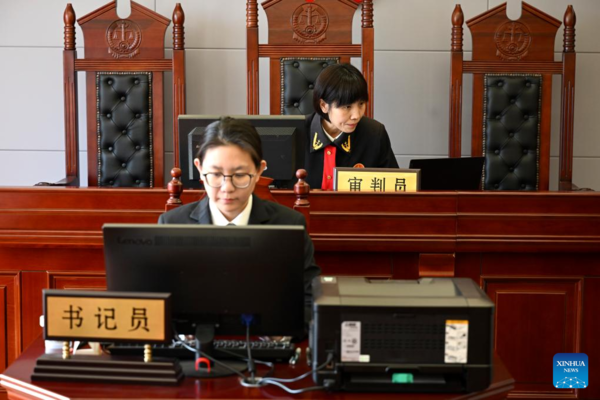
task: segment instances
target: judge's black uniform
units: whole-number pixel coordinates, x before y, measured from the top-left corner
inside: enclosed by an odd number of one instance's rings
[[[306,139],[307,143],[305,155],[305,168],[308,174],[306,181],[312,189],[320,189],[323,181],[324,151],[328,145],[336,145],[335,163],[336,167],[353,167],[357,164],[361,164],[366,168],[398,168],[398,164],[391,147],[390,140],[384,125],[366,116],[360,120],[355,130],[351,134],[341,133],[332,143],[326,135],[322,127],[322,117],[317,113],[306,116]]]
[[[306,227],[306,222],[304,216],[300,213],[287,207],[268,201],[260,199],[256,195],[252,195],[253,199],[252,207],[248,223],[248,225],[300,225]],[[195,224],[212,225],[212,220],[209,205],[209,198],[206,197],[201,200],[177,208],[163,214],[159,217],[158,224]],[[307,296],[310,296],[312,279],[320,274],[320,269],[316,264],[314,258],[314,246],[305,229],[304,246],[304,274],[305,292]]]

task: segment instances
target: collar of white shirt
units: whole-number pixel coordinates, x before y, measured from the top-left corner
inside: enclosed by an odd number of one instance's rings
[[[247,205],[242,212],[231,221],[228,221],[226,217],[222,214],[216,205],[209,198],[209,208],[211,215],[212,220],[212,224],[218,226],[226,226],[230,224],[233,224],[237,226],[244,226],[248,225],[249,220],[252,208],[253,196],[250,196]]]
[[[335,137],[331,136],[327,130],[325,128],[324,123],[322,123],[322,128],[325,135],[331,142],[332,143],[334,143],[336,139],[340,138],[342,134],[342,132],[338,133],[339,134]]]

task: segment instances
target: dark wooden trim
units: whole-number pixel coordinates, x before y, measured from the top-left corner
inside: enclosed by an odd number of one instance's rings
[[[79,59],[75,61],[75,69],[78,71],[154,71],[170,71],[173,67],[173,62],[171,59],[155,60],[108,60],[86,59]]]
[[[174,167],[179,167],[180,163],[179,148],[179,131],[178,116],[186,114],[186,101],[185,66],[185,50],[173,50],[173,73],[172,77],[173,105],[173,141],[174,163]]]
[[[73,178],[79,181],[79,136],[78,115],[77,111],[78,103],[78,80],[74,65],[77,55],[76,50],[63,50],[63,62],[64,66],[63,77],[64,102],[65,146],[65,151],[66,173],[67,178]]]
[[[87,147],[88,177],[88,186],[91,187],[98,186],[98,176],[97,123],[97,104],[96,81],[96,73],[92,71],[85,72],[86,80],[86,103]]]
[[[449,127],[449,157],[461,157],[462,137],[462,107],[463,85],[463,31],[464,15],[462,11],[461,6],[457,3],[452,15],[452,36],[451,59],[450,86],[450,104]]]
[[[269,79],[270,84],[269,97],[270,98],[269,105],[271,115],[277,115],[282,114],[282,71],[281,73],[282,66],[281,57],[273,57],[269,59],[270,70]],[[279,73],[274,73],[275,70]]]
[[[162,72],[154,72],[152,78],[152,136],[153,152],[152,169],[152,177],[153,187],[164,188],[164,116],[163,112],[155,112],[155,110],[164,110],[164,77]]]
[[[536,8],[525,2],[523,2],[522,5],[522,10],[525,11],[529,12],[534,15],[540,18],[546,22],[551,24],[558,28],[561,26],[561,21],[542,11]],[[571,7],[573,6],[568,6]]]
[[[248,14],[248,23],[246,32],[247,40],[247,115],[255,115],[259,114],[259,55],[258,32],[258,21],[257,10],[255,11],[254,7],[256,7],[256,0],[248,0],[248,10],[253,13],[256,12],[256,17],[254,18],[253,14]]]
[[[508,63],[497,61],[464,61],[463,64],[464,73],[540,73],[563,74],[563,63],[561,62],[542,61],[538,62],[533,61],[529,62],[514,62]]]
[[[131,6],[132,11],[135,10],[140,12],[162,24],[168,26],[171,21],[167,18],[158,14],[149,8],[145,7],[138,3],[132,1]],[[111,1],[111,2],[85,15],[77,20],[78,24],[82,25],[98,17],[111,10],[116,8],[116,2]]]
[[[173,118],[173,141],[174,163],[175,168],[180,165],[179,148],[179,130],[178,117],[186,113],[185,67],[185,31],[184,29],[185,15],[180,3],[177,3],[173,15],[173,47],[172,64]]]
[[[469,28],[473,25],[477,24],[501,12],[507,13],[506,12],[506,3],[503,3],[487,11],[468,20],[467,21],[466,23]]]
[[[173,22],[173,50],[183,50],[185,41],[184,29],[185,15],[182,8],[180,3],[177,3],[174,10],[172,18]]]
[[[361,56],[362,66],[362,72],[367,83],[369,94],[369,100],[365,114],[367,116],[373,118],[374,112],[374,104],[375,100],[374,93],[374,50],[374,29],[372,28],[362,28],[362,52]]]
[[[72,4],[68,3],[64,13],[64,25],[63,78],[64,104],[65,154],[66,180],[78,185],[79,179],[79,154],[78,117],[77,113],[78,101],[78,93],[77,76],[75,68],[75,60],[77,59],[76,44],[76,33],[74,24],[76,17]]]
[[[343,56],[356,57],[361,57],[363,51],[360,45],[349,44],[347,45],[322,45],[314,46],[286,45],[274,45],[262,44],[258,46],[258,57],[293,57],[297,56],[328,57],[339,57]]]
[[[483,120],[484,84],[484,74],[473,74],[473,81],[472,110],[473,108],[471,131],[472,131],[471,144],[471,156],[483,156]]]
[[[64,50],[75,50],[76,46],[76,35],[74,23],[76,18],[74,10],[71,4],[72,3],[68,3],[64,13],[64,46]]]
[[[373,10],[373,0],[363,0],[361,14],[362,47],[361,51],[362,71],[368,86],[369,94],[369,102],[365,114],[367,116],[373,118],[374,114],[374,39]]]
[[[541,109],[541,117],[539,127],[540,142],[539,143],[538,176],[538,190],[545,191],[549,190],[550,170],[550,157],[551,135],[551,122],[552,118],[550,114],[552,113],[551,105],[552,101],[552,74],[546,74],[542,76]]]

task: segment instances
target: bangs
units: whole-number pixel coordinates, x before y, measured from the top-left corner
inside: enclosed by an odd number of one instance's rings
[[[327,89],[323,99],[327,104],[334,104],[338,107],[343,106],[350,105],[356,102],[361,101],[368,102],[369,100],[368,88],[366,82],[362,76],[362,74],[358,77],[353,74],[347,73],[336,82]]]

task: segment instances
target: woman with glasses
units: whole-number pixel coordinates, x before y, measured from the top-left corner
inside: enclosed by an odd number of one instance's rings
[[[158,222],[169,224],[210,224],[222,226],[231,225],[298,225],[307,226],[303,215],[287,207],[268,201],[263,200],[252,194],[256,184],[267,164],[263,161],[261,140],[255,128],[249,122],[226,117],[209,125],[205,131],[194,164],[200,173],[207,196],[199,201],[175,209],[161,215]],[[321,272],[314,260],[314,248],[311,240],[305,230],[304,256],[305,266],[305,287],[308,294],[312,279]]]

